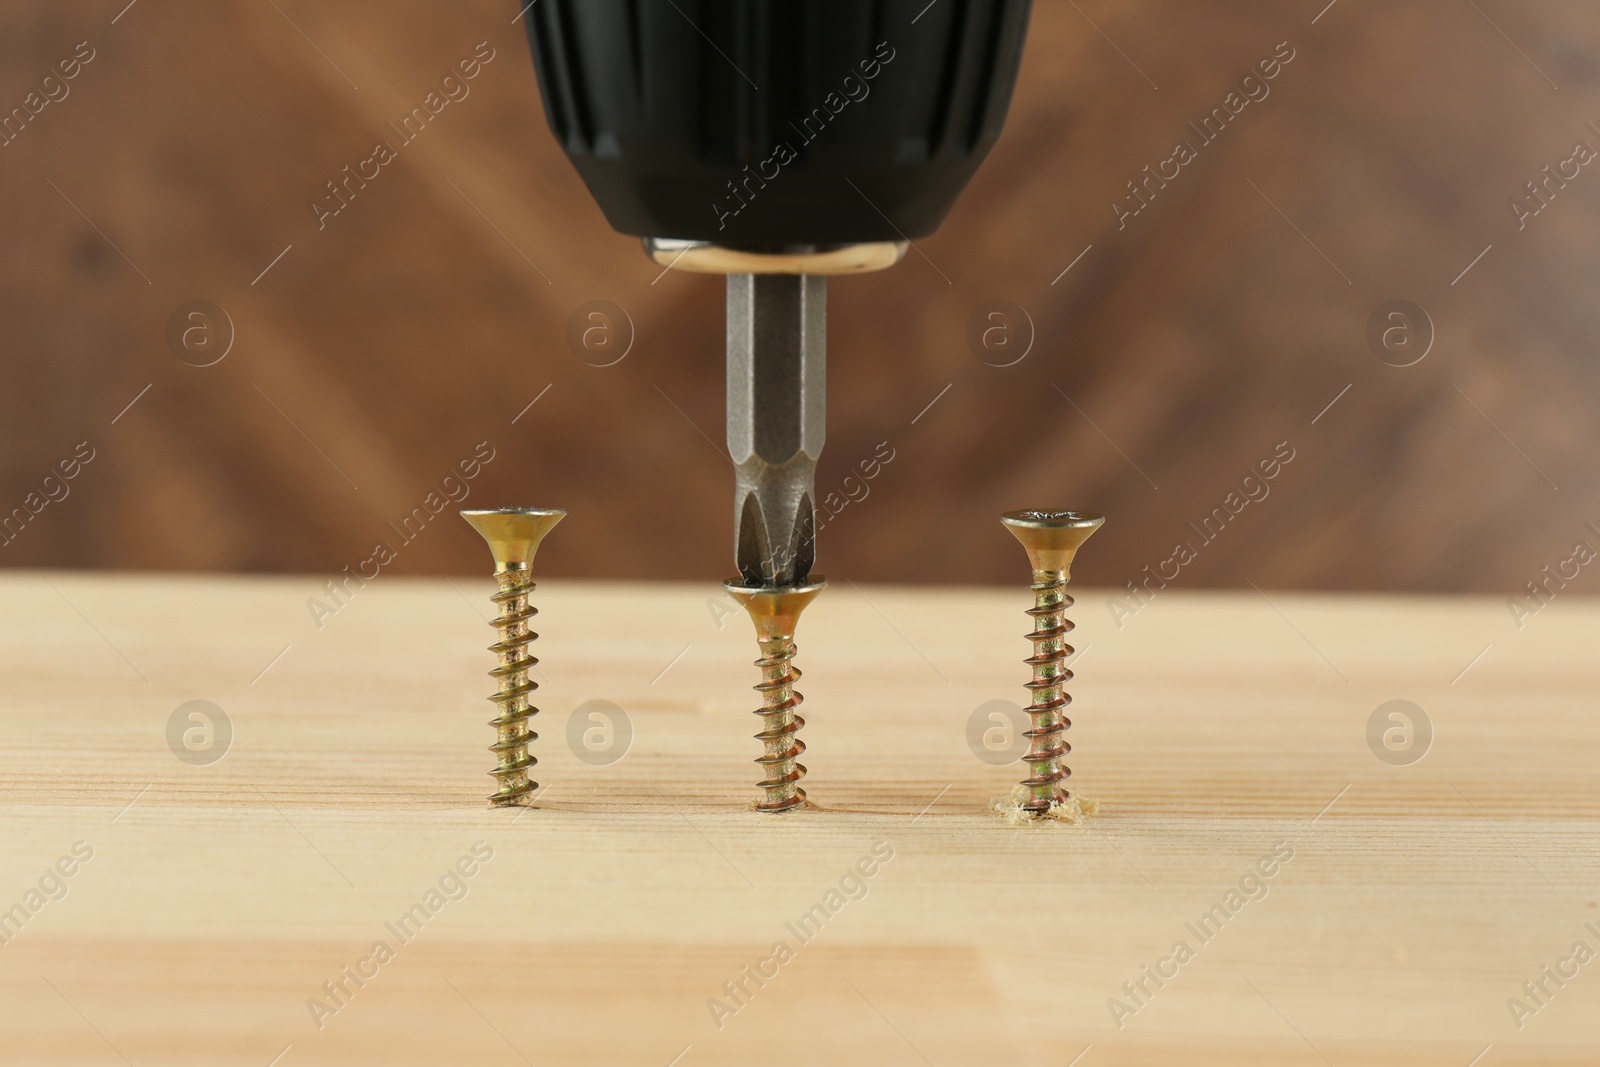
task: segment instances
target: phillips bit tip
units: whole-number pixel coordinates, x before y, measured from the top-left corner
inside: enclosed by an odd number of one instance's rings
[[[736,469],[735,524],[737,567],[746,585],[774,587],[804,584],[815,559],[815,470],[824,440],[826,282],[823,276],[733,274],[727,280],[727,444]]]

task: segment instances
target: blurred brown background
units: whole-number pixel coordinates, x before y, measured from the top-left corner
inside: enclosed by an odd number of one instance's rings
[[[1079,580],[1120,586],[1185,540],[1200,550],[1176,584],[1487,592],[1511,596],[1600,522],[1594,291],[1600,167],[1582,166],[1520,230],[1507,202],[1585,143],[1600,148],[1600,14],[1581,0],[1516,5],[1505,0],[1224,2],[1039,0],[1007,133],[945,226],[894,270],[831,285],[829,439],[818,489],[827,494],[886,441],[894,457],[822,533],[820,571],[863,581],[1023,581],[1023,557],[994,519],[1004,508],[1062,505],[1105,511],[1111,522],[1080,559]],[[469,506],[565,505],[573,514],[540,557],[547,575],[719,579],[731,573],[731,471],[722,449],[722,280],[660,271],[606,225],[547,130],[512,0],[212,0],[17,0],[0,10],[0,106],[10,113],[85,41],[94,58],[0,150],[0,315],[6,347],[0,509],[66,493],[7,534],[0,565],[336,572],[392,545],[391,573],[482,572],[484,547],[448,510],[407,542],[392,529],[484,441],[495,456],[469,484]],[[454,102],[320,232],[309,205],[483,40],[496,51],[464,101]],[[1294,56],[1215,141],[1119,230],[1110,205],[1155,164],[1283,41]],[[1426,308],[1437,336],[1421,363],[1391,367],[1368,347],[1368,318],[1391,298]],[[173,311],[200,298],[225,308],[236,337],[224,360],[202,369],[177,358],[166,337]],[[573,310],[600,298],[624,307],[637,335],[625,360],[590,366],[565,341]],[[1036,339],[1015,366],[987,366],[968,345],[969,319],[992,299],[1026,308]],[[1192,529],[1283,441],[1295,456],[1210,545]],[[70,482],[44,481],[83,441],[94,454]]]

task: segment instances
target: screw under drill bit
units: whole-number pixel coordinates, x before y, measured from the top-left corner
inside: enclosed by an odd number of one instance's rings
[[[499,663],[490,673],[498,681],[498,692],[491,698],[499,712],[489,723],[497,729],[496,743],[490,748],[497,756],[497,767],[490,773],[500,786],[488,799],[494,806],[527,806],[537,785],[527,775],[537,761],[528,751],[528,743],[537,738],[528,723],[538,710],[530,704],[530,696],[537,686],[527,674],[539,661],[528,652],[530,644],[537,636],[527,624],[538,613],[527,601],[532,590],[531,565],[541,540],[567,515],[564,509],[507,509],[462,511],[460,515],[482,535],[492,551],[499,590],[491,598],[499,607],[499,615],[491,624],[499,631],[499,640],[489,648],[499,656]]]
[[[803,806],[807,795],[797,786],[807,769],[796,761],[806,748],[797,735],[805,721],[796,713],[804,698],[793,688],[801,673],[792,664],[796,649],[793,638],[799,614],[827,584],[820,576],[805,584],[777,588],[742,585],[735,581],[724,582],[724,588],[745,607],[756,628],[761,655],[755,664],[762,669],[762,681],[754,687],[763,696],[763,707],[753,712],[762,718],[762,729],[756,736],[766,748],[757,761],[765,776],[758,786],[766,792],[765,799],[754,806],[758,811],[783,812]]]
[[[1026,549],[1032,566],[1035,606],[1027,612],[1036,624],[1030,636],[1035,651],[1026,661],[1033,669],[1033,678],[1027,684],[1032,700],[1026,711],[1031,718],[1029,751],[1021,758],[1030,766],[1030,776],[1021,783],[1027,795],[1020,807],[1035,816],[1047,813],[1053,804],[1064,802],[1070,794],[1059,784],[1072,773],[1060,761],[1072,749],[1062,736],[1071,724],[1063,712],[1072,699],[1062,688],[1074,675],[1063,663],[1074,651],[1064,638],[1075,627],[1064,616],[1074,599],[1065,591],[1076,550],[1105,522],[1103,515],[1088,512],[1022,510],[1005,513],[1000,520]]]

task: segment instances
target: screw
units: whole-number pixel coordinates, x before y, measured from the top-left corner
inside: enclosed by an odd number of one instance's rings
[[[538,761],[528,753],[528,744],[538,736],[529,729],[529,721],[538,710],[529,704],[529,695],[538,687],[527,675],[538,661],[527,649],[537,635],[527,625],[538,612],[527,603],[534,584],[530,575],[532,561],[542,539],[567,515],[564,509],[503,509],[495,510],[463,510],[460,515],[482,535],[493,553],[499,590],[491,599],[499,606],[499,615],[491,624],[499,631],[500,639],[488,648],[499,656],[499,665],[489,673],[498,680],[498,692],[490,698],[498,707],[498,715],[488,723],[497,729],[497,740],[490,750],[497,755],[497,767],[490,773],[500,786],[488,799],[495,806],[527,806],[537,785],[526,774]]]
[[[1032,566],[1035,606],[1028,611],[1036,625],[1029,637],[1034,644],[1034,654],[1025,660],[1033,669],[1033,678],[1027,684],[1033,700],[1026,710],[1032,725],[1026,733],[1031,745],[1021,760],[1030,766],[1030,776],[1021,783],[1028,795],[1021,808],[1037,816],[1046,813],[1053,804],[1067,800],[1068,792],[1059,784],[1072,773],[1059,762],[1072,748],[1061,736],[1072,724],[1063,712],[1072,699],[1062,688],[1074,675],[1063,663],[1074,651],[1064,638],[1074,627],[1064,616],[1074,599],[1065,592],[1075,551],[1106,521],[1102,515],[1087,512],[1022,510],[1005,513],[1000,520],[1026,549]]]
[[[765,745],[765,753],[756,760],[766,776],[758,786],[766,792],[765,800],[755,804],[756,811],[783,812],[803,806],[807,795],[797,786],[807,769],[796,761],[806,748],[796,735],[805,722],[796,712],[804,698],[792,688],[802,673],[791,665],[796,651],[793,636],[800,613],[826,586],[826,580],[817,575],[804,584],[778,587],[747,586],[731,580],[723,586],[744,607],[755,625],[761,656],[755,663],[762,671],[762,681],[754,687],[763,697],[763,706],[753,713],[762,718],[762,728],[755,737]]]

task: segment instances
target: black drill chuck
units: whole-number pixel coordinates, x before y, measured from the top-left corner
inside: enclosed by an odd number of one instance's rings
[[[642,237],[689,239],[752,250],[916,239],[934,231],[998,137],[1012,96],[1031,0],[555,0],[540,0],[527,11],[528,32],[550,126],[615,230]]]

